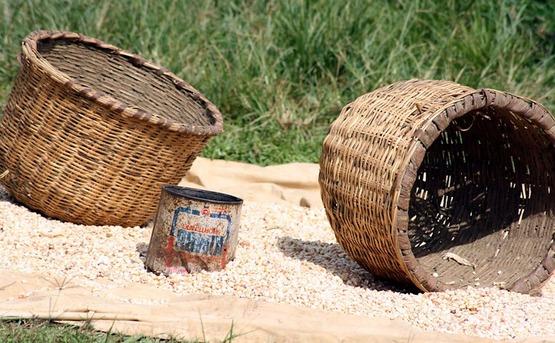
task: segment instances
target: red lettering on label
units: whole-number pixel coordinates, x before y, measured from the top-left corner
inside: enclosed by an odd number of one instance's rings
[[[182,227],[183,230],[195,232],[212,235],[222,236],[223,235],[222,230],[216,227],[207,227],[201,226],[197,224],[184,224]]]

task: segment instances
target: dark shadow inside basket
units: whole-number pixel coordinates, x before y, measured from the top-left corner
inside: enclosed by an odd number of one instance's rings
[[[177,87],[169,76],[157,75],[152,69],[132,63],[128,58],[90,45],[73,41],[59,40],[39,41],[38,48],[39,54],[57,69],[66,74],[77,82],[93,89],[109,95],[128,106],[144,110],[154,115],[183,124],[199,126],[208,126],[215,124],[215,119],[202,103],[188,92]]]
[[[555,154],[547,134],[529,120],[507,110],[491,107],[487,107],[468,113],[452,122],[440,135],[426,152],[411,193],[409,213],[409,237],[414,255],[421,267],[444,286],[461,287],[468,285],[511,287],[515,282],[531,273],[540,265],[553,241],[555,221],[554,213],[555,207]],[[465,259],[475,266],[465,266]]]

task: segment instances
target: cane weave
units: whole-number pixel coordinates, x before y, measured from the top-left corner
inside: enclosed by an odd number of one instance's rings
[[[195,89],[167,70],[101,41],[75,33],[38,31],[25,38],[19,58],[21,66],[5,108],[0,130],[0,167],[8,172],[1,182],[18,201],[51,217],[82,224],[134,226],[144,224],[155,212],[162,184],[176,184],[186,173],[208,139],[222,131],[222,117],[217,108]]]
[[[507,93],[489,89],[477,90],[448,81],[411,80],[393,84],[364,95],[344,107],[324,140],[319,179],[327,215],[339,243],[351,257],[375,275],[415,285],[423,291],[436,291],[468,286],[497,287],[527,293],[545,280],[555,268],[555,148],[555,121],[546,109],[534,101]]]

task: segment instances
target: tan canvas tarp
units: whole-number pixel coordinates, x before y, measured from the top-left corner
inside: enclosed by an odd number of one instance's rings
[[[84,286],[80,280],[54,280],[47,275],[26,274],[16,271],[0,270],[0,316],[35,317],[82,323],[90,320],[96,329],[122,332],[128,334],[139,334],[155,336],[170,336],[189,339],[195,338],[220,341],[226,337],[233,325],[233,333],[240,335],[234,342],[337,342],[488,342],[489,340],[465,336],[421,332],[403,322],[311,310],[283,304],[272,304],[246,299],[200,295],[180,295],[139,284],[132,284],[122,288],[109,288],[100,292]],[[288,202],[304,206],[321,207],[317,182],[318,168],[316,164],[294,164],[266,167],[261,167],[232,162],[207,160],[199,158],[186,179],[181,184],[231,193],[247,200],[278,202]],[[534,338],[518,342],[539,342],[543,340]]]
[[[246,200],[276,202],[287,202],[307,207],[323,207],[319,191],[318,178],[319,168],[317,164],[305,163],[294,163],[263,167],[237,162],[218,160],[210,160],[202,158],[198,158],[181,185],[199,188],[207,188],[216,191],[233,194]]]
[[[38,275],[0,270],[3,282],[0,286],[0,310],[3,317],[34,317],[74,322],[91,321],[95,328],[107,331],[163,337],[170,336],[189,339],[196,338],[211,341],[222,341],[233,330],[233,335],[240,335],[233,341],[242,342],[411,342],[489,342],[490,340],[463,336],[421,332],[402,322],[384,319],[369,318],[305,309],[289,305],[264,303],[252,300],[221,296],[189,295],[178,295],[147,286],[141,285],[112,289],[99,293],[78,285],[80,281],[54,280]],[[538,338],[518,342],[541,342]],[[144,304],[130,304],[128,298]]]

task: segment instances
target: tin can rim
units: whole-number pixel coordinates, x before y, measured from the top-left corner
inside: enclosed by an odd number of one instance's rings
[[[173,195],[189,199],[206,202],[213,203],[222,204],[239,205],[243,203],[242,199],[229,194],[212,191],[179,186],[173,185],[163,185],[163,190]]]

